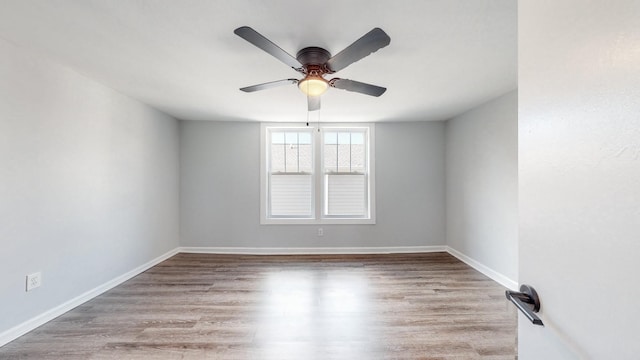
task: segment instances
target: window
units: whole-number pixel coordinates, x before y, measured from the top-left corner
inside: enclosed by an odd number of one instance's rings
[[[312,131],[288,130],[274,130],[270,132],[268,185],[269,183],[270,199],[269,215],[274,218],[312,218],[314,211],[314,193]]]
[[[261,224],[338,224],[342,223],[359,224],[375,224],[373,148],[373,125],[363,124],[349,126],[337,125],[329,125],[318,127],[275,125],[262,124],[261,136]]]

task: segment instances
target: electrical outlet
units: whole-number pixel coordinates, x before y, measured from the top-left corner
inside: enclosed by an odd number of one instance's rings
[[[42,277],[41,272],[37,272],[26,276],[26,291],[30,291],[42,285]]]
[[[317,233],[318,236],[323,236],[323,228],[318,228]]]

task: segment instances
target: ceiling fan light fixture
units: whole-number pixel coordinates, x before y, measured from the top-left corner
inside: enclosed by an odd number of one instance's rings
[[[329,86],[328,82],[320,76],[314,75],[309,75],[299,82],[298,86],[300,90],[308,96],[319,96],[323,94],[327,90]]]

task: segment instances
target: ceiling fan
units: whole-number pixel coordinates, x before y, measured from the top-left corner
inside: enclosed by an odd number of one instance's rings
[[[328,80],[324,79],[324,74],[332,74],[345,68],[351,64],[390,44],[390,38],[381,28],[375,28],[357,40],[339,53],[333,56],[325,49],[318,47],[306,47],[298,51],[295,58],[249,26],[235,28],[234,33],[304,75],[302,80],[291,78],[240,88],[245,92],[252,92],[290,84],[297,84],[300,90],[308,96],[308,111],[320,110],[320,96],[330,87],[356,92],[372,96],[381,96],[387,88],[347,79],[335,78]]]

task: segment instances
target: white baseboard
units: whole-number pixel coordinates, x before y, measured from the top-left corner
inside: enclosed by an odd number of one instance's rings
[[[307,248],[262,248],[240,247],[182,247],[178,249],[182,253],[230,254],[255,255],[292,255],[301,254],[316,255],[339,254],[381,254],[404,253],[446,252],[447,246],[404,246],[402,247],[329,247]]]
[[[12,328],[0,333],[0,347],[48,322],[80,305],[134,277],[165,260],[175,255],[179,252],[178,247],[126,273],[80,295],[64,303]]]
[[[508,289],[517,291],[518,287],[518,283],[517,282],[498,272],[471,258],[464,254],[452,248],[447,246],[446,249],[447,252],[486,276],[497,282]]]

